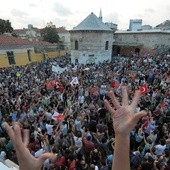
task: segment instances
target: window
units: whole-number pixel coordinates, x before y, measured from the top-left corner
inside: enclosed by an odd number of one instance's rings
[[[89,57],[94,57],[94,54],[90,54],[92,55],[89,55]]]
[[[76,39],[75,44],[75,50],[78,50],[78,41]]]
[[[15,57],[13,51],[9,51],[7,52],[8,60],[10,65],[15,64],[16,64],[15,59]]]
[[[30,63],[32,59],[31,58],[31,50],[27,50],[28,58],[28,59]]]
[[[105,46],[105,50],[108,50],[109,45],[109,41],[106,41]]]

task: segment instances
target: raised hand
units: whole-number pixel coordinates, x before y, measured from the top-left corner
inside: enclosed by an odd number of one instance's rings
[[[145,115],[147,113],[144,111],[140,111],[142,112],[135,113],[136,108],[140,98],[140,91],[137,90],[131,103],[130,105],[129,103],[127,91],[127,87],[123,86],[122,89],[122,100],[121,104],[115,96],[113,91],[109,91],[108,95],[111,99],[111,105],[108,100],[105,100],[105,105],[108,110],[112,115],[113,125],[115,133],[115,141],[114,154],[114,158],[112,164],[112,170],[130,170],[130,163],[129,156],[130,146],[129,148],[130,142],[129,135],[132,130],[135,126],[141,117]]]
[[[145,115],[147,113],[144,111],[140,111],[142,112],[135,113],[136,108],[140,98],[140,91],[137,90],[131,103],[130,105],[129,102],[127,91],[127,87],[123,85],[122,90],[122,100],[121,104],[115,96],[113,91],[110,91],[108,94],[111,100],[111,102],[114,106],[114,107],[110,104],[108,100],[105,100],[105,105],[108,110],[112,115],[113,124],[115,133],[117,135],[126,135],[130,133],[131,131],[135,126],[141,117]]]
[[[41,156],[39,158],[35,158],[30,152],[27,147],[29,140],[29,130],[26,130],[26,129],[22,131],[23,137],[23,139],[22,140],[21,130],[20,126],[17,124],[14,125],[12,129],[11,125],[10,127],[8,123],[4,122],[3,125],[4,128],[8,134],[13,143],[17,155],[18,163],[19,161],[19,166],[20,170],[39,170],[41,169],[43,164],[46,159],[51,158],[51,159],[54,158],[54,154],[50,153],[45,153]]]

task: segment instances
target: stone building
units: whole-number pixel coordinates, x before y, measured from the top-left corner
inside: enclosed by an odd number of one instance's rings
[[[136,21],[137,23],[138,29],[129,29],[125,31],[118,31],[114,32],[113,55],[113,56],[122,55],[120,56],[143,55],[148,54],[152,56],[157,55],[163,55],[170,54],[170,23],[169,19],[153,28],[149,25],[140,26],[142,21],[139,19],[135,21],[135,28],[137,28],[136,25]],[[133,25],[133,20],[130,20],[130,25]]]
[[[113,55],[116,56],[118,55],[129,56],[136,54],[137,55],[141,55],[148,54],[152,56],[157,55],[161,55],[168,54],[170,51],[170,31],[168,30],[163,30],[153,29],[149,29],[151,30],[132,31],[116,31],[114,34],[114,40],[115,40],[113,44]]]
[[[86,64],[87,63],[95,63],[102,62],[105,60],[111,60],[112,53],[113,37],[113,30],[108,27],[107,25],[102,22],[102,17],[100,13],[99,19],[94,13],[92,13],[86,17],[83,21],[71,30],[70,30],[71,50],[71,59],[72,63],[76,63],[77,62]]]

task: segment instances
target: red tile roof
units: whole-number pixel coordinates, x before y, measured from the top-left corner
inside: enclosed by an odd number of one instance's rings
[[[29,40],[18,38],[12,36],[6,35],[0,35],[0,45],[4,46],[9,45],[31,45],[32,44]]]
[[[15,29],[14,28],[13,33],[20,34],[26,34],[26,31],[29,29]]]

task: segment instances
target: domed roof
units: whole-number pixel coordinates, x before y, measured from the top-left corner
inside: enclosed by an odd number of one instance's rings
[[[88,30],[101,31],[112,31],[112,29],[111,29],[106,25],[103,23],[101,19],[97,17],[94,13],[92,13],[86,17],[83,21],[71,30],[72,31],[88,31],[86,30],[90,31]]]

